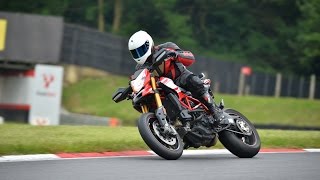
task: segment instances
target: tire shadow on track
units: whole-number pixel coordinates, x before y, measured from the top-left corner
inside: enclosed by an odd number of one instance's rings
[[[192,161],[196,160],[207,161],[222,161],[247,160],[253,160],[262,158],[258,156],[251,158],[239,158],[233,155],[227,155],[223,154],[225,155],[184,155],[182,156],[177,160],[174,161]],[[172,160],[168,160],[164,159],[159,156],[153,155],[155,156],[146,156],[136,157],[130,158],[135,160],[152,161],[164,161],[173,162]]]

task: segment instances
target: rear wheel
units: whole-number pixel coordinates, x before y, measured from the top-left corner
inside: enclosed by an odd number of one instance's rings
[[[227,129],[219,133],[219,139],[224,146],[232,153],[237,156],[241,158],[251,158],[255,156],[259,151],[261,146],[261,143],[260,138],[257,131],[251,122],[243,115],[239,112],[235,110],[231,109],[226,109],[225,112],[231,116],[234,120],[235,124],[231,126]]]
[[[145,142],[150,148],[152,150],[157,154],[163,158],[165,159],[172,160],[178,159],[182,155],[183,151],[183,144],[181,139],[179,135],[165,135],[161,132],[160,125],[158,122],[158,120],[153,113],[144,113],[140,118],[138,124],[138,128],[141,136]]]

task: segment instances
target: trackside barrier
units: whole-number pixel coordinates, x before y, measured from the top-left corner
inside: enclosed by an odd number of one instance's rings
[[[109,125],[111,127],[115,127],[120,126],[120,123],[119,119],[112,117],[113,118],[109,118],[108,126]]]
[[[121,122],[119,119],[115,118],[104,117],[100,116],[84,115],[85,114],[72,113],[65,110],[61,110],[60,117],[60,125],[87,125],[106,126],[114,127],[122,125],[121,124]]]

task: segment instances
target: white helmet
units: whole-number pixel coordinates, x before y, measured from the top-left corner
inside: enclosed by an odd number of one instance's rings
[[[154,45],[153,39],[152,38],[147,32],[140,30],[132,35],[129,40],[128,44],[128,48],[134,60],[139,64],[144,64],[145,62],[152,53],[152,48]]]

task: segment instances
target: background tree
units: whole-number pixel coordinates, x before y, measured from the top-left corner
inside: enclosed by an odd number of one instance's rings
[[[122,36],[127,37],[138,30],[146,30],[153,36],[157,44],[166,41],[174,41],[182,48],[191,50],[197,54],[214,57],[223,60],[238,61],[250,65],[259,70],[273,72],[278,71],[306,75],[315,74],[320,75],[320,0],[249,0],[245,1],[239,0],[170,0],[110,0],[103,3],[104,12],[103,17],[105,31],[115,33]],[[23,1],[15,0],[1,0],[0,5],[0,11],[6,11],[30,13],[48,15],[63,16],[66,22],[84,25],[94,28],[98,27],[97,21],[98,13],[97,1],[87,0],[27,0]]]
[[[309,0],[307,1],[298,1],[298,5],[301,13],[301,16],[298,23],[297,30],[296,40],[294,45],[294,49],[297,53],[300,66],[296,67],[297,71],[302,74],[307,74],[314,73],[318,76],[320,76],[320,4],[319,0]]]
[[[123,7],[122,2],[122,0],[115,0],[114,10],[113,25],[112,31],[115,33],[117,33],[119,31],[121,22],[122,12]]]

